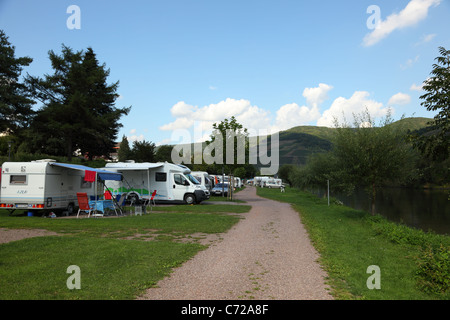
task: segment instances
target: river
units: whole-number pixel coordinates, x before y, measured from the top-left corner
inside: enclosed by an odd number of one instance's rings
[[[377,190],[376,201],[376,212],[381,215],[392,221],[400,223],[426,231],[432,230],[436,233],[450,235],[450,209],[449,190],[435,189],[392,188],[383,188]],[[370,211],[370,198],[364,190],[357,190],[350,196],[339,194],[330,194],[330,196],[340,200],[346,205],[359,210]]]

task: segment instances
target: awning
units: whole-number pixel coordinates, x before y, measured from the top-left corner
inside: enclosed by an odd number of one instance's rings
[[[59,163],[54,162],[56,163],[50,163],[50,165],[55,166],[62,167],[70,169],[84,171],[88,173],[88,174],[94,172],[96,173],[98,177],[102,180],[110,180],[121,181],[122,179],[122,174],[120,173],[112,172],[100,169],[92,168],[86,166],[73,164]]]
[[[105,169],[112,169],[122,171],[134,171],[147,170],[164,166],[164,163],[107,163]]]

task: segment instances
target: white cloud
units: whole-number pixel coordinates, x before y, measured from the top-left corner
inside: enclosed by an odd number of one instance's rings
[[[175,104],[171,109],[171,113],[176,119],[172,122],[159,127],[160,130],[168,131],[179,130],[188,130],[193,129],[194,125],[200,125],[203,131],[202,137],[208,138],[212,129],[212,125],[225,119],[230,119],[233,115],[238,122],[242,124],[245,128],[256,130],[270,127],[270,112],[253,105],[248,100],[242,99],[239,100],[228,98],[217,103],[201,107],[189,105],[182,101]]]
[[[217,90],[218,88],[214,86],[210,85],[209,88],[211,90]]]
[[[132,135],[127,137],[127,140],[130,142],[139,141],[143,141],[145,138],[143,134],[139,134],[141,135]]]
[[[313,107],[317,107],[327,99],[328,99],[328,95],[327,94],[333,87],[333,86],[322,83],[320,83],[318,87],[310,88],[305,88],[303,92],[303,95],[306,99],[308,104],[312,105]]]
[[[295,103],[290,103],[282,106],[276,113],[276,117],[275,124],[272,128],[273,132],[285,130],[296,126],[305,125],[320,118],[320,114],[319,110],[317,106],[310,107],[304,106],[300,106]]]
[[[416,63],[419,61],[419,55],[418,55],[413,59],[408,59],[405,64],[401,64],[400,66],[403,70],[407,69],[411,67]]]
[[[436,34],[428,34],[426,35],[425,35],[420,39],[421,40],[414,45],[417,46],[421,45],[426,44],[431,41],[436,37]]]
[[[423,84],[417,85],[414,83],[413,83],[410,88],[410,90],[415,91],[422,91],[423,89]]]
[[[404,9],[397,13],[392,14],[383,21],[381,21],[375,29],[364,37],[363,42],[363,46],[371,46],[383,39],[397,29],[400,29],[412,26],[427,17],[429,8],[432,6],[438,6],[442,0],[411,0]]]
[[[411,97],[407,94],[399,92],[391,97],[388,102],[389,107],[390,106],[397,105],[405,105],[411,102]]]
[[[348,99],[341,97],[336,98],[329,109],[325,110],[317,122],[317,126],[323,126],[334,127],[334,120],[337,119],[339,123],[343,123],[345,121],[344,117],[348,120],[352,120],[352,114],[359,114],[367,109],[371,116],[377,117],[386,115],[388,108],[384,108],[382,103],[381,103],[369,98],[370,93],[365,91],[355,91],[353,95]]]

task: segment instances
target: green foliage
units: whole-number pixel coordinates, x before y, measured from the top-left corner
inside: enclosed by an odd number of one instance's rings
[[[172,162],[171,155],[171,151],[172,153],[173,146],[169,145],[162,145],[157,147],[156,146],[155,161],[158,162],[163,162],[167,161],[168,162]]]
[[[142,140],[144,141],[135,141],[134,140],[132,149],[130,152],[129,159],[135,160],[137,162],[154,162],[155,160],[155,144],[149,141]]]
[[[426,92],[420,98],[424,101],[420,104],[429,111],[438,111],[433,120],[429,122],[429,128],[420,134],[412,134],[412,139],[416,148],[427,158],[433,161],[442,162],[450,157],[450,92],[448,89],[450,86],[450,50],[447,50],[443,47],[439,47],[440,56],[435,58],[436,62],[433,66],[430,77],[424,82],[423,89]]]
[[[118,122],[121,116],[128,114],[130,108],[117,108],[113,105],[118,97],[117,91],[118,82],[109,85],[106,83],[109,71],[104,64],[100,65],[92,48],[82,51],[75,52],[70,48],[63,45],[61,56],[50,50],[49,57],[54,71],[52,75],[46,74],[44,78],[28,76],[25,81],[33,91],[34,96],[43,103],[34,120],[27,140],[30,151],[60,155],[65,155],[70,159],[74,151],[79,149],[90,157],[109,154],[113,149],[118,131],[122,125]]]
[[[8,38],[3,30],[0,30],[0,132],[8,131],[17,134],[22,129],[27,127],[33,115],[32,105],[35,103],[31,98],[30,94],[25,85],[19,81],[23,68],[30,65],[33,60],[29,57],[15,57],[15,48],[8,40]]]
[[[449,291],[450,285],[450,246],[445,246],[441,244],[438,248],[434,248],[430,245],[423,249],[418,261],[418,269],[416,274],[418,279],[418,285],[420,289],[428,293],[439,294],[444,294]]]
[[[124,135],[120,144],[120,147],[118,153],[118,160],[119,162],[123,162],[130,159],[130,154],[131,152],[127,137]]]

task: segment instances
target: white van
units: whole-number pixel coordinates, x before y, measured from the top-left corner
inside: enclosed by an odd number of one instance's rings
[[[101,170],[79,165],[60,163],[50,159],[45,159],[28,162],[4,162],[1,168],[1,181],[0,208],[9,210],[11,213],[17,209],[23,209],[32,212],[47,210],[58,211],[66,211],[70,216],[74,211],[75,207],[78,207],[77,192],[87,193],[88,196],[103,195],[103,185],[97,186],[94,181],[112,179],[120,180],[122,175]],[[86,179],[86,172],[90,175],[90,179]]]
[[[282,186],[282,179],[278,179],[272,178],[270,179],[268,179],[265,184],[265,187],[270,188],[281,188]]]
[[[202,186],[205,186],[208,191],[211,191],[212,187],[212,182],[210,178],[208,173],[204,171],[192,171],[191,174],[193,176],[199,181]]]
[[[156,191],[154,198],[154,202],[181,202],[189,204],[198,203],[209,198],[209,191],[203,186],[190,174],[192,170],[182,165],[178,165],[166,162],[150,163],[136,163],[132,160],[127,162],[107,163],[104,169],[110,171],[121,173],[123,176],[123,181],[107,181],[106,186],[113,195],[125,195],[128,200],[138,201],[152,198],[152,193]]]

